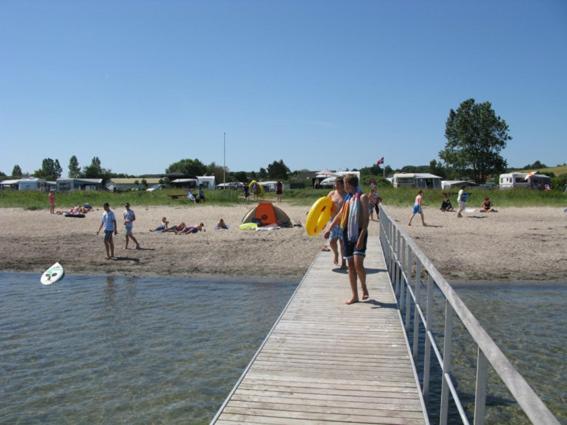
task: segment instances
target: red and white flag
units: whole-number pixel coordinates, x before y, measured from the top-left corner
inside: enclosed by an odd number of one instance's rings
[[[384,163],[384,157],[381,157],[381,158],[377,160],[376,165],[378,165],[378,166]]]

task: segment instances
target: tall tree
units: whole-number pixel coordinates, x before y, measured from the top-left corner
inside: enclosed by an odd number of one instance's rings
[[[22,173],[23,174],[20,166],[16,164],[13,168],[12,173],[11,172],[12,177],[14,177],[18,178],[22,177]]]
[[[173,173],[180,173],[186,176],[196,177],[197,176],[201,176],[205,174],[208,168],[198,159],[183,159],[170,165],[166,170],[166,174]]]
[[[70,178],[77,178],[81,175],[81,171],[77,157],[74,155],[70,158],[68,168],[68,174]]]
[[[453,168],[464,176],[468,176],[477,182],[485,182],[488,175],[503,172],[507,165],[500,153],[506,146],[506,142],[511,139],[508,132],[509,128],[506,122],[495,113],[490,102],[476,104],[474,98],[463,101],[456,111],[451,109],[446,124],[445,136],[448,140],[444,150],[439,153],[440,158],[444,161],[448,167]]]
[[[267,166],[267,171],[270,178],[275,179],[287,180],[290,170],[284,162],[283,159],[279,161],[275,161]]]
[[[58,179],[61,175],[62,169],[57,159],[54,160],[50,158],[45,158],[42,162],[42,167],[34,172],[34,177],[42,178],[48,180],[54,180]]]
[[[206,175],[213,175],[217,184],[223,182],[223,178],[226,176],[227,181],[229,177],[229,173],[227,168],[226,171],[223,166],[218,165],[214,162],[213,162],[206,167]]]
[[[108,172],[102,168],[100,159],[97,156],[93,157],[90,165],[84,167],[82,175],[86,178],[104,178]]]

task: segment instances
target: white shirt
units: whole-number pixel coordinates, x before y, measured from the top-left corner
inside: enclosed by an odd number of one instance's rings
[[[462,189],[460,189],[458,193],[457,202],[463,202],[463,196],[464,190]]]
[[[135,215],[133,210],[129,209],[124,211],[123,216],[125,224],[127,224],[131,225],[132,223],[135,219]]]
[[[106,211],[103,213],[101,222],[103,223],[103,227],[105,231],[115,231],[114,226],[115,216],[112,210]]]

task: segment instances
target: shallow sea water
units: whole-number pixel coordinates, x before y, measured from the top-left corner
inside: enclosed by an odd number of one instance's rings
[[[38,275],[23,273],[0,273],[0,424],[193,424],[208,423],[232,388],[292,294],[297,283],[236,282],[232,281],[213,282],[176,278],[146,278],[66,276],[63,280],[49,287],[40,285]]]
[[[506,356],[562,424],[567,424],[567,284],[555,283],[506,283],[494,284],[486,283],[464,284],[452,284],[460,297]],[[473,418],[477,348],[459,320],[454,321],[452,356],[453,360],[452,377],[470,422]],[[493,370],[489,368],[488,376],[486,425],[526,425],[531,423]],[[431,381],[431,397],[427,404],[431,423],[438,423],[439,401],[441,390],[441,372],[435,360],[432,364]],[[432,331],[438,347],[443,348],[443,319],[444,301],[438,290],[434,291],[432,311]],[[462,424],[461,420],[454,404],[450,402],[449,415],[449,424]],[[421,328],[419,350],[419,369],[421,381],[425,338]]]

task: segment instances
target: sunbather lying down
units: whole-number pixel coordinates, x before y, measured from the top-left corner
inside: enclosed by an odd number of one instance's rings
[[[186,226],[184,222],[179,223],[181,224],[175,225],[164,230],[162,230],[162,233],[167,232],[173,232],[177,233],[185,229]]]
[[[162,232],[168,229],[168,225],[169,223],[166,217],[162,217],[162,219],[160,223],[156,228],[148,230],[151,232]]]
[[[199,225],[195,226],[188,226],[181,230],[174,233],[178,234],[185,234],[196,233],[200,231],[206,231],[204,228],[204,223],[200,223]]]

